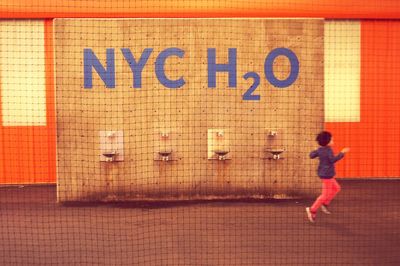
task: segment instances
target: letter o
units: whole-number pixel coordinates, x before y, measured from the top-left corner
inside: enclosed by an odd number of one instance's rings
[[[264,69],[265,75],[267,80],[274,86],[280,88],[284,88],[288,87],[293,84],[296,80],[298,76],[299,72],[299,61],[296,55],[292,50],[285,48],[276,48],[269,53],[265,60]],[[290,73],[288,77],[284,80],[280,80],[276,78],[275,74],[273,72],[273,64],[275,60],[279,56],[286,56],[289,60],[291,67]]]

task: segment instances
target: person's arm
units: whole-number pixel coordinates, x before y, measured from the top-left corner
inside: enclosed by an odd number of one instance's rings
[[[312,160],[313,159],[317,157],[318,157],[318,149],[313,151],[309,154],[309,156]]]
[[[332,150],[330,149],[328,153],[328,156],[331,163],[334,163],[340,160],[344,157],[345,153],[344,152],[340,152],[339,154],[335,156]]]

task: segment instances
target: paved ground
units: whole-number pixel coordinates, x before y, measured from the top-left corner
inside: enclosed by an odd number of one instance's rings
[[[310,224],[306,219],[304,209],[310,201],[283,200],[279,201],[234,201],[167,203],[88,204],[84,205],[64,206],[55,203],[56,194],[54,186],[32,187],[0,187],[0,265],[400,265],[400,181],[350,181],[341,181],[342,190],[332,207],[333,214],[329,216],[319,214],[317,224]]]

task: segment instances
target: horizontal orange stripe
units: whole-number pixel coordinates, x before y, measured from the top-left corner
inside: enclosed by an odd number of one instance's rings
[[[9,1],[0,0],[0,18],[38,18],[79,17],[95,18],[104,17],[223,17],[311,17],[334,18],[400,18],[400,2],[390,0],[354,0],[350,1],[342,0],[295,0],[237,1],[233,2],[224,0],[196,0],[180,1],[138,0],[134,1],[128,0],[101,1],[95,0],[66,1],[58,0],[44,0],[40,1],[28,0],[14,0],[11,5]]]

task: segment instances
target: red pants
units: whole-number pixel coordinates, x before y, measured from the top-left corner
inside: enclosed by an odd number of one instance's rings
[[[319,196],[311,207],[311,212],[317,212],[317,211],[322,204],[326,205],[330,205],[329,204],[335,196],[340,190],[340,186],[335,179],[336,178],[332,178],[330,179],[320,179],[323,181],[323,185],[322,194]]]

